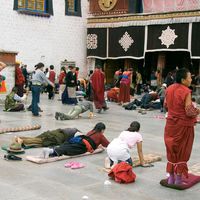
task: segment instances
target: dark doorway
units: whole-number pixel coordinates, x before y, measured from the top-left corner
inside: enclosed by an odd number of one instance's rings
[[[176,67],[181,68],[185,67],[186,68],[192,69],[190,54],[189,52],[183,51],[165,51],[161,53],[164,53],[165,57],[165,68],[164,66],[162,76],[165,77],[166,77],[167,73],[176,69]],[[147,82],[148,81],[150,80],[150,75],[152,71],[156,71],[157,70],[158,56],[160,52],[147,52],[145,55],[145,67],[144,80],[145,78]]]

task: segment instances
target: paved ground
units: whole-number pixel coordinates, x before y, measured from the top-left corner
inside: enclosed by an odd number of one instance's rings
[[[123,130],[127,129],[131,121],[138,120],[141,124],[141,130],[144,140],[144,153],[158,153],[162,155],[163,159],[161,162],[157,162],[153,168],[135,168],[134,170],[137,175],[137,179],[135,183],[126,185],[118,184],[114,182],[109,186],[104,186],[104,181],[108,179],[106,173],[101,170],[104,164],[105,152],[97,155],[73,159],[86,164],[85,169],[73,170],[64,168],[65,161],[61,161],[53,163],[40,165],[34,164],[24,160],[20,162],[7,161],[3,160],[4,151],[0,150],[0,200],[81,200],[85,194],[91,200],[158,200],[186,200],[191,199],[195,200],[199,199],[200,183],[187,191],[178,191],[165,188],[159,185],[159,181],[165,177],[165,167],[166,163],[165,154],[165,149],[163,141],[163,133],[165,120],[155,118],[155,116],[160,115],[159,111],[149,111],[146,115],[142,115],[135,111],[127,111],[113,103],[109,103],[110,110],[101,114],[96,114],[96,118],[89,120],[86,113],[82,119],[67,121],[56,121],[54,118],[55,111],[67,111],[71,107],[62,105],[58,100],[48,101],[46,95],[42,95],[41,106],[44,111],[41,118],[33,118],[30,112],[12,113],[5,113],[0,105],[0,128],[5,127],[35,124],[39,123],[43,127],[39,130],[16,133],[9,133],[0,135],[0,145],[10,143],[11,139],[16,135],[31,136],[37,135],[44,131],[52,129],[68,127],[77,127],[85,133],[91,129],[96,123],[101,121],[105,123],[107,127],[106,132],[106,136],[111,140],[119,134]],[[200,163],[199,151],[200,147],[200,125],[196,126],[196,136],[189,165]],[[41,153],[41,149],[31,149],[26,151],[26,155],[37,155]]]

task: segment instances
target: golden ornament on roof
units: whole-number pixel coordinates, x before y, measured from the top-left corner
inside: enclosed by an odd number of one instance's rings
[[[117,0],[99,0],[98,2],[99,6],[101,9],[101,10],[105,11],[109,11],[113,9],[117,2]]]

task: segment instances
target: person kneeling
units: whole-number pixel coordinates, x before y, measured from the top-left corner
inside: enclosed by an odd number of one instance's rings
[[[11,93],[6,96],[5,105],[5,111],[10,111],[15,112],[24,110],[24,104],[22,102],[26,100],[27,96],[28,95],[24,94],[23,97],[18,96],[17,93],[17,89],[18,88],[14,87],[11,92]]]
[[[140,127],[140,123],[136,121],[133,121],[130,125],[130,127],[125,131],[121,132],[121,134],[110,143],[107,148],[107,153],[110,160],[110,167],[113,167],[115,163],[116,164],[117,164],[123,161],[129,163],[132,167],[133,163],[130,153],[130,151],[137,143],[137,148],[140,164],[141,166],[146,167],[146,165],[144,161],[142,147],[142,142],[143,140],[141,134],[139,133]]]

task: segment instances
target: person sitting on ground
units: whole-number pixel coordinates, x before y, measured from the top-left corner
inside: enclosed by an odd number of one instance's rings
[[[97,123],[94,128],[85,135],[80,135],[72,138],[68,141],[66,141],[61,145],[60,146],[53,149],[48,148],[44,148],[43,150],[44,158],[60,156],[65,155],[71,156],[78,155],[88,152],[92,152],[91,153],[100,146],[102,146],[106,148],[108,146],[109,142],[105,136],[103,134],[106,128],[105,124],[100,122],[101,123]]]
[[[147,93],[142,97],[141,102],[141,108],[147,109],[154,106],[152,106],[152,101],[154,101],[158,99],[159,99],[159,97],[157,93],[158,92],[152,91],[148,93]]]
[[[160,99],[161,108],[161,112],[164,112],[164,105],[165,93],[167,86],[167,84],[165,83],[163,83],[162,86],[158,92],[158,95]]]
[[[23,97],[18,96],[17,93],[18,90],[17,87],[13,87],[12,91],[11,92],[11,93],[6,96],[5,105],[5,111],[15,112],[24,110],[24,105],[25,104],[21,103],[27,99],[27,95],[25,94],[24,93]]]
[[[89,114],[89,118],[92,118],[94,116],[93,113],[93,104],[91,102],[87,101],[81,101],[83,102],[79,102],[78,105],[76,105],[66,114],[60,112],[56,112],[55,115],[55,117],[58,121],[58,119],[63,120],[67,120],[76,119],[74,118],[79,117],[80,114],[85,112],[89,110],[90,111]]]
[[[66,128],[64,129],[57,129],[49,131],[49,130],[35,137],[25,137],[21,136],[15,137],[15,142],[19,143],[23,146],[27,147],[31,146],[38,147],[44,147],[55,146],[60,145],[72,138],[78,132],[82,132],[75,128]]]
[[[121,134],[110,143],[107,148],[107,153],[110,160],[110,165],[111,167],[115,164],[119,163],[123,161],[128,163],[133,166],[133,162],[131,156],[130,151],[137,143],[137,148],[140,164],[142,167],[148,166],[145,162],[144,160],[142,148],[142,143],[143,139],[141,134],[139,133],[140,127],[140,123],[136,121],[133,121],[130,125],[130,127],[125,131],[121,132]]]
[[[116,87],[112,88],[107,92],[107,97],[109,101],[111,101],[118,102],[119,100],[119,91],[120,89]]]

